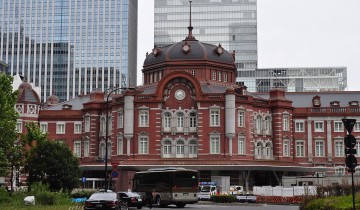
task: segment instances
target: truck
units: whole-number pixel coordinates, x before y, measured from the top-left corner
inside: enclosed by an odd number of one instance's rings
[[[211,176],[211,182],[215,183],[216,186],[220,186],[220,189],[217,190],[219,190],[218,194],[228,194],[228,193],[230,190],[230,176]]]
[[[228,193],[230,189],[230,176],[211,176],[211,182],[199,182],[198,189],[198,199],[201,200],[210,200],[211,196],[221,194],[228,194]]]
[[[198,189],[198,200],[210,200],[210,199],[212,195],[216,195],[217,189],[220,186],[216,186],[215,183],[211,182],[199,182]]]

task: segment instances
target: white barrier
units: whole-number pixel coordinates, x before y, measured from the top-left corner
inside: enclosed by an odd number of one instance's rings
[[[253,190],[253,194],[257,195],[266,196],[278,196],[289,197],[307,195],[315,195],[316,193],[316,186],[299,186],[287,187],[277,186],[273,187],[269,186],[263,186],[259,187],[254,185]]]

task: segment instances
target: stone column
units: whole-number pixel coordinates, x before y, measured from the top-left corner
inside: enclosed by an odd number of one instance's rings
[[[229,156],[232,156],[232,140],[235,135],[236,117],[237,116],[235,110],[235,98],[234,91],[232,88],[228,88],[226,92],[225,101],[225,134],[229,141],[229,152],[228,150]]]

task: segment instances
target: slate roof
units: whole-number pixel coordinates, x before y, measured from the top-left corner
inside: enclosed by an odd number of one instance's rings
[[[292,105],[295,107],[311,107],[313,106],[312,101],[313,97],[317,95],[321,97],[320,99],[321,101],[321,107],[328,107],[330,106],[330,102],[335,101],[339,101],[341,107],[345,107],[349,106],[349,102],[352,101],[360,101],[360,91],[334,91],[330,92],[286,92],[285,94],[285,98],[293,102]],[[267,93],[253,93],[253,94],[261,97],[267,99],[269,99],[269,94]]]

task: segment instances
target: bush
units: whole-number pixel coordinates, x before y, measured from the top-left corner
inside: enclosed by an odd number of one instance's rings
[[[97,191],[95,190],[90,190],[76,189],[78,190],[73,190],[73,192],[71,194],[71,198],[89,198],[91,195],[92,194]]]
[[[218,203],[226,203],[237,202],[237,200],[235,196],[229,195],[213,195],[215,196],[211,196],[210,201]]]
[[[1,187],[0,190],[0,203],[10,203],[12,201],[9,194],[5,188]]]
[[[36,204],[45,205],[54,205],[55,203],[55,197],[54,193],[52,193],[48,191],[42,191],[44,192],[40,192],[36,193],[35,198],[35,202]]]

